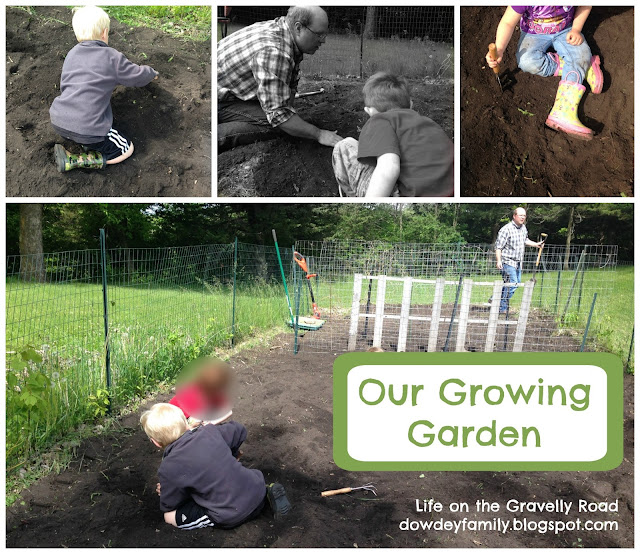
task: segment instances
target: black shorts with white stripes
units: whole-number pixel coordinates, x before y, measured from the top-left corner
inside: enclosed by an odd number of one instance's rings
[[[176,509],[176,521],[177,527],[184,530],[188,530],[206,527],[213,527],[214,523],[209,518],[205,509],[198,505],[192,500],[189,501]]]
[[[176,509],[176,523],[178,528],[185,530],[190,530],[205,527],[216,527],[222,529],[232,529],[259,516],[267,503],[266,494],[265,497],[252,513],[241,521],[234,524],[215,523],[210,520],[205,509],[197,504],[192,499]]]
[[[107,161],[117,158],[125,154],[131,147],[131,141],[114,128],[111,128],[103,142],[88,144],[83,144],[83,148],[88,151],[99,151]]]

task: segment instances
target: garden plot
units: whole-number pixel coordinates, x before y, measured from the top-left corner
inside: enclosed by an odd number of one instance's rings
[[[7,508],[7,547],[78,547],[165,548],[360,547],[413,548],[436,547],[472,548],[633,547],[633,375],[624,375],[624,460],[617,469],[604,472],[345,472],[336,466],[332,457],[332,368],[336,353],[292,355],[290,333],[261,348],[247,351],[229,360],[237,378],[238,395],[234,408],[234,418],[249,429],[242,464],[262,470],[267,481],[280,481],[286,488],[294,509],[288,519],[275,522],[267,510],[255,520],[228,531],[209,528],[186,532],[163,523],[155,488],[161,453],[151,444],[138,424],[140,411],[121,420],[117,432],[95,436],[77,446],[70,467],[59,474],[50,474],[23,493],[21,500]],[[415,499],[432,499],[443,502],[475,502],[476,498],[502,504],[501,511],[477,519],[513,518],[503,507],[509,499],[547,501],[559,498],[576,503],[580,499],[597,502],[618,500],[619,510],[616,514],[589,514],[584,518],[617,524],[617,530],[548,532],[526,531],[502,533],[487,529],[452,531],[400,531],[399,524],[406,519],[429,520],[428,514],[416,514]],[[321,491],[359,485],[374,481],[379,496],[361,491],[322,499]],[[529,521],[558,520],[573,522],[578,512],[568,514],[523,514]],[[450,519],[461,522],[468,514],[453,514]]]
[[[332,149],[312,141],[299,139],[284,134],[281,138],[236,148],[218,155],[218,196],[227,197],[241,196],[286,197],[304,196],[309,197],[331,197],[340,196],[332,167]],[[297,99],[296,105],[299,115],[305,120],[321,128],[336,131],[340,136],[357,138],[368,117],[363,108],[362,88],[365,81],[357,79],[311,80],[302,78],[300,83],[299,92],[325,89],[323,94]],[[453,139],[453,84],[448,81],[431,82],[411,81],[410,85],[415,110],[422,115],[428,116],[441,126],[449,137]],[[305,74],[304,61],[300,70]]]
[[[194,42],[172,38],[161,31],[144,28],[131,28],[111,18],[110,44],[136,63],[150,65],[159,72],[159,79],[142,88],[117,88],[112,97],[114,125],[133,141],[136,152],[125,163],[102,170],[77,170],[64,174],[57,173],[53,155],[53,146],[57,141],[76,154],[80,147],[62,139],[51,128],[48,110],[54,98],[59,95],[60,74],[65,55],[77,43],[71,25],[71,11],[64,7],[36,7],[29,10],[7,7],[6,86],[7,141],[6,160],[6,196],[82,196],[93,197],[116,196],[209,196],[211,191],[211,49],[209,41]]]
[[[634,82],[632,42],[634,11],[632,7],[610,7],[598,6],[593,8],[584,28],[584,34],[593,54],[600,55],[605,79],[603,93],[596,95],[587,90],[579,108],[581,122],[595,131],[595,137],[589,142],[580,141],[546,127],[545,120],[553,105],[559,81],[557,77],[544,78],[522,72],[517,68],[516,53],[519,31],[515,31],[501,66],[502,81],[512,81],[502,93],[493,73],[484,60],[488,45],[495,40],[496,29],[505,7],[466,7],[461,10],[461,196],[527,196],[633,196],[633,148]]]

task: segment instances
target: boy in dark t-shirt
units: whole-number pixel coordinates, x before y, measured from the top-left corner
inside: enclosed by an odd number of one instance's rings
[[[238,460],[241,453],[239,449],[247,435],[246,427],[233,421],[219,425],[202,425],[190,430],[182,409],[167,403],[158,403],[142,414],[140,422],[146,434],[158,448],[164,448],[163,458],[158,472],[159,481],[156,490],[160,496],[160,507],[164,514],[165,522],[182,529],[193,529],[205,527],[233,528],[258,516],[268,502],[272,507],[276,519],[286,516],[291,508],[283,486],[277,482],[266,486],[262,472],[244,467]]]
[[[365,108],[370,117],[362,130],[358,141],[352,138],[345,139],[334,146],[333,165],[335,175],[341,190],[348,196],[386,197],[390,196],[419,197],[452,196],[454,191],[453,178],[453,144],[438,124],[413,110],[407,83],[403,78],[387,73],[379,72],[368,79],[363,89]]]

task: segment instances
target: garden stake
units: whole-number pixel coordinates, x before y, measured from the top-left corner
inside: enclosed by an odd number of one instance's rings
[[[543,248],[548,236],[547,234],[543,233],[540,234],[543,240],[543,244],[542,244],[540,249],[539,249],[535,266],[533,275],[531,279],[531,281],[536,282],[535,276],[539,265]]]
[[[580,352],[583,352],[586,342],[591,321],[596,301],[597,295],[597,291],[594,295],[591,307],[586,326],[584,334],[582,343],[580,348]]]
[[[372,492],[376,497],[377,495],[376,488],[373,483],[369,483],[359,487],[348,487],[334,490],[324,491],[321,494],[322,497],[327,497],[336,495],[340,494],[344,494],[358,490],[366,490]]]
[[[490,56],[493,60],[497,60],[498,57],[497,50],[495,43],[491,43],[489,46],[489,52]],[[502,84],[499,77],[500,67],[501,66],[497,65],[493,69],[493,71],[499,84],[501,92],[503,92]]]
[[[453,325],[454,320],[457,309],[459,298],[459,296],[464,276],[464,274],[461,274],[456,292],[456,295],[452,312],[448,331],[443,351],[446,352],[448,351],[448,347]]]
[[[508,331],[508,324],[505,324],[504,338],[503,343],[503,351],[507,351]],[[507,306],[505,320],[507,323],[509,320],[509,300],[507,300]]]
[[[561,318],[561,322],[565,323],[564,322],[570,303],[576,283],[584,262],[584,258],[586,257],[586,249],[584,249],[581,254],[576,271],[574,275],[563,314]]]
[[[279,250],[275,229],[272,229],[272,233],[275,245],[278,260],[285,291],[291,321],[291,325],[295,330],[295,325],[294,318],[287,286],[283,267]]]
[[[370,303],[372,289],[372,285],[373,279],[369,279],[368,293],[367,298],[366,311],[366,315],[369,315]],[[368,323],[369,318],[365,316],[365,321],[363,335],[366,339],[367,335]]]

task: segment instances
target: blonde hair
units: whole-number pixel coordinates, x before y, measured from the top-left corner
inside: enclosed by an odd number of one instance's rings
[[[380,347],[373,346],[369,348],[368,348],[367,352],[385,352],[385,350]]]
[[[102,9],[96,6],[75,7],[73,11],[72,26],[78,42],[90,40],[100,40],[105,29],[109,32],[110,26],[110,20],[108,14]]]
[[[188,423],[182,410],[176,406],[168,403],[157,403],[141,415],[140,422],[147,436],[153,439],[164,448],[176,440],[186,432],[188,428]]]

